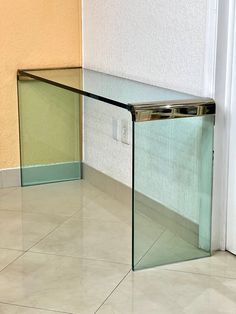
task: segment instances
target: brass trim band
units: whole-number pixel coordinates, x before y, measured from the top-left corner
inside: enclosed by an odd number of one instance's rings
[[[137,122],[157,120],[164,119],[170,119],[183,118],[215,114],[216,109],[215,108],[215,103],[213,99],[207,98],[197,98],[199,99],[185,100],[163,101],[152,103],[132,104],[131,110],[133,121]]]

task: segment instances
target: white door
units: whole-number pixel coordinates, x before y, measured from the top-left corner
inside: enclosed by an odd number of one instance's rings
[[[233,46],[232,59],[232,78],[230,104],[231,104],[230,109],[230,115],[229,122],[230,120],[229,131],[230,136],[229,145],[229,156],[228,179],[228,191],[227,214],[227,221],[226,244],[226,249],[232,253],[236,254],[236,7],[235,5],[234,25],[232,37],[233,43],[232,48]]]

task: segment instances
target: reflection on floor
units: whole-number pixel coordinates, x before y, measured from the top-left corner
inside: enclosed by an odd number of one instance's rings
[[[0,189],[0,314],[17,314],[84,313],[113,314],[146,313],[150,314],[163,313],[236,313],[236,257],[226,253],[220,252],[209,258],[165,266],[143,271],[131,272],[131,211],[121,203],[85,181],[69,182],[23,188]]]

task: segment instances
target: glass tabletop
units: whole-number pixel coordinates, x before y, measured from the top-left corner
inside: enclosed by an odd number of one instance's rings
[[[122,107],[127,108],[128,109],[130,105],[137,103],[142,103],[164,101],[194,99],[195,96],[180,92],[131,80],[83,68],[69,68],[65,69],[27,70],[20,71],[20,73],[31,77],[40,80],[75,91],[84,95]]]

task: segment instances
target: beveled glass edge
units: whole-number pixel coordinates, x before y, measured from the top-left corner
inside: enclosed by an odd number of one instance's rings
[[[81,67],[65,67],[61,68],[54,68],[34,69],[19,69],[17,72],[17,79],[21,81],[37,80],[46,83],[53,85],[60,88],[66,89],[75,93],[95,99],[124,109],[131,110],[131,105],[129,104],[122,103],[105,97],[94,94],[90,92],[87,92],[78,88],[73,87],[65,84],[59,83],[55,81],[47,79],[35,74],[29,73],[26,71],[34,71],[53,70],[57,70],[78,69],[84,69]]]
[[[160,102],[144,103],[132,104],[131,108],[131,112],[133,119],[133,121],[138,122],[151,121],[156,120],[167,119],[186,118],[199,116],[210,115],[214,115],[216,111],[215,101],[210,98],[193,98],[195,99],[180,100],[158,101]]]
[[[63,88],[82,95],[117,106],[130,111],[132,116],[132,120],[136,122],[153,121],[153,120],[170,119],[193,117],[198,116],[202,116],[211,114],[215,114],[216,110],[214,100],[210,98],[203,98],[201,97],[192,99],[178,100],[161,101],[151,102],[134,103],[130,104],[123,103],[101,96],[73,87],[44,78],[26,71],[60,70],[79,69],[83,69],[83,67],[79,66],[75,67],[69,67],[49,68],[27,69],[18,69],[17,74],[18,80],[22,81],[29,80],[38,80],[58,87]]]

